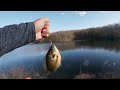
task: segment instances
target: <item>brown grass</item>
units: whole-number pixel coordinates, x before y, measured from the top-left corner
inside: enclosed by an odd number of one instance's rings
[[[0,79],[27,79],[25,78],[30,77],[32,79],[47,79],[47,77],[45,76],[43,76],[39,73],[33,70],[32,70],[28,72],[25,68],[21,67],[23,68],[17,67],[13,67],[11,68],[7,71],[6,72],[2,71],[0,71]]]
[[[73,78],[76,79],[95,79],[95,75],[93,74],[83,73],[79,73],[78,75]]]

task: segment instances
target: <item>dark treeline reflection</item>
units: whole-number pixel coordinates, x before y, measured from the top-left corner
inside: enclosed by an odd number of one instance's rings
[[[71,50],[81,48],[92,48],[90,49],[97,48],[102,48],[106,50],[108,50],[112,51],[110,50],[118,52],[119,50],[120,52],[120,41],[107,41],[109,40],[105,41],[106,40],[102,41],[81,41],[67,42],[56,42],[58,43],[54,42],[52,43],[59,47],[60,50]]]

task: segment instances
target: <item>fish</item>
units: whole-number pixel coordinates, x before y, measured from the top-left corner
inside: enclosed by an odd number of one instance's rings
[[[53,44],[51,44],[51,46],[47,53],[44,61],[45,61],[44,64],[45,70],[49,71],[49,73],[54,72],[61,66],[61,60],[62,62],[61,57],[61,56],[60,52],[57,47]]]

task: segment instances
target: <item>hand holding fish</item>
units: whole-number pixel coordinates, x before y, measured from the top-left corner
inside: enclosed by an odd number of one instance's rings
[[[35,28],[36,34],[36,40],[40,40],[49,36],[49,19],[47,18],[40,18],[42,19],[38,19],[34,21]]]

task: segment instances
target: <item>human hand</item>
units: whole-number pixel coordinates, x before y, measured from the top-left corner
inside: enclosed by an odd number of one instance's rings
[[[38,19],[34,21],[35,28],[36,34],[36,40],[40,40],[44,38],[49,37],[49,19],[47,18],[40,18],[42,19]]]

